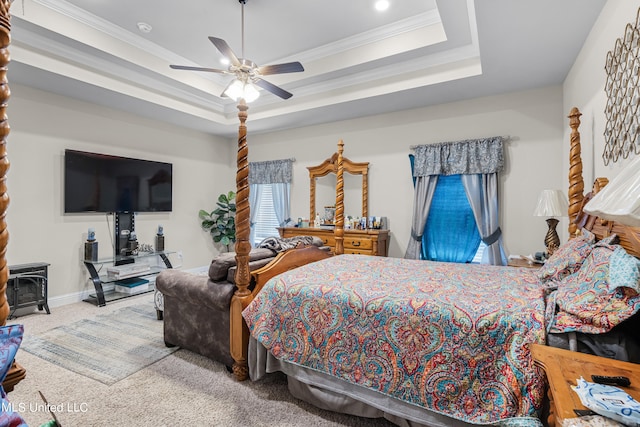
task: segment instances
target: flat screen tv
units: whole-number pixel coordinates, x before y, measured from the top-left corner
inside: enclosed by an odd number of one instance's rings
[[[97,212],[167,212],[172,210],[172,164],[160,162],[95,153],[66,149],[64,163],[64,213]]]

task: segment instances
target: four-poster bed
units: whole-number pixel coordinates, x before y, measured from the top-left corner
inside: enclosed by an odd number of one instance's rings
[[[402,419],[425,425],[463,425],[500,422],[513,419],[536,422],[542,408],[545,382],[541,371],[533,364],[527,343],[546,343],[547,330],[556,320],[544,311],[554,287],[542,283],[535,270],[493,266],[467,266],[465,271],[439,264],[433,269],[425,262],[356,255],[343,255],[344,196],[341,160],[343,143],[338,145],[335,228],[336,257],[317,256],[312,248],[307,259],[303,250],[279,254],[277,269],[263,268],[254,275],[256,286],[252,292],[239,288],[232,311],[232,354],[236,362],[234,372],[239,379],[258,378],[268,372],[281,371],[288,375],[290,390],[298,397],[324,408],[373,417],[383,416],[395,421]],[[571,140],[569,187],[571,236],[583,228],[593,231],[599,240],[617,232],[622,246],[633,256],[640,256],[640,229],[599,221],[580,212],[585,199],[580,156],[579,113],[575,108],[570,114]],[[629,293],[625,297],[630,311],[609,314],[606,320],[612,325],[640,309],[640,298]],[[384,305],[390,307],[394,315],[414,310],[406,324],[381,310]],[[425,349],[435,342],[444,349],[449,342],[456,343],[444,353],[426,354]],[[452,373],[457,370],[472,383],[468,393]],[[476,282],[490,290],[491,298],[475,287]],[[432,302],[429,298],[438,299],[432,311],[421,310]],[[372,330],[370,325],[386,323],[386,329]],[[458,359],[458,366],[447,365],[452,354]],[[457,325],[449,330],[438,330],[439,324]],[[447,277],[454,277],[466,286],[461,288]],[[424,290],[427,299],[411,299]],[[409,305],[393,305],[404,296]],[[485,336],[494,348],[482,347]],[[433,277],[440,278],[435,285],[426,282]],[[402,293],[405,286],[410,289],[410,298]],[[416,384],[415,390],[403,389],[408,384]],[[429,317],[438,317],[435,323],[426,323]],[[495,295],[502,295],[491,309]],[[302,300],[303,309],[293,304]],[[423,263],[417,270],[411,263]],[[510,337],[501,342],[498,335]],[[243,171],[239,160],[239,178]],[[368,335],[377,337],[368,343]],[[440,337],[430,336],[436,330]],[[438,295],[440,291],[453,297]],[[347,319],[352,323],[336,323]],[[432,370],[433,375],[421,374]]]

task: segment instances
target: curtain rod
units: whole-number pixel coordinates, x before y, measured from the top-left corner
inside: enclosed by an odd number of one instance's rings
[[[501,136],[503,142],[508,142],[511,140],[511,136],[507,135],[508,136]],[[419,145],[411,145],[409,149],[414,150],[418,147],[424,145],[430,145],[428,144],[421,144]],[[472,138],[475,139],[487,139],[492,138],[494,137],[491,137],[487,138]],[[449,141],[452,142],[454,141]]]
[[[288,158],[286,159],[279,159],[269,160],[250,162],[251,163],[262,163],[275,162],[279,162],[288,160],[292,162],[294,162],[297,160],[294,158]]]

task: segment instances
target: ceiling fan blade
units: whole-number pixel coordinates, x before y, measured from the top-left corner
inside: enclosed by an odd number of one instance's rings
[[[210,68],[196,67],[190,66],[174,65],[170,65],[170,68],[175,69],[182,70],[201,71],[219,73],[228,73],[228,71],[219,69]]]
[[[267,75],[288,73],[301,72],[305,70],[300,62],[291,62],[287,63],[278,64],[263,66],[258,68],[258,72],[262,75]]]
[[[232,65],[240,66],[240,62],[235,54],[231,49],[225,40],[211,36],[208,36],[209,39],[216,47],[222,54],[225,58],[229,59]]]
[[[284,99],[289,99],[292,95],[291,93],[277,86],[262,79],[256,79],[252,81],[256,85]]]

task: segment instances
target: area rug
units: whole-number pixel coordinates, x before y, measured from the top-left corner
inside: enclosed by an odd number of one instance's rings
[[[165,357],[179,348],[166,348],[163,339],[163,322],[157,320],[155,309],[151,304],[129,306],[103,315],[99,315],[94,319],[84,319],[71,324],[58,327],[37,335],[29,335],[26,330],[21,349],[52,363],[105,384],[110,385]]]

